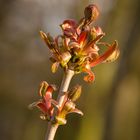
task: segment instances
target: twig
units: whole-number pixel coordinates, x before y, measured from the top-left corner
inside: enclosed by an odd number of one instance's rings
[[[68,69],[65,73],[62,81],[58,96],[57,100],[60,107],[61,107],[64,101],[65,96],[65,92],[67,92],[70,82],[74,74],[74,71]],[[53,140],[56,132],[59,125],[57,124],[52,124],[50,121],[48,124],[48,130],[47,131],[45,140]]]

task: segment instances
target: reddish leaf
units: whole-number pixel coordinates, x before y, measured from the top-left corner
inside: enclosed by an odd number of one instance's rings
[[[80,43],[80,48],[83,48],[85,42],[87,38],[87,32],[82,32],[79,37],[78,40],[79,45]]]
[[[113,45],[111,46],[110,47],[104,54],[99,57],[94,61],[90,63],[91,68],[92,67],[96,66],[96,65],[101,63],[106,60],[110,55],[111,57],[111,54],[115,51],[117,46],[117,42],[115,41]]]

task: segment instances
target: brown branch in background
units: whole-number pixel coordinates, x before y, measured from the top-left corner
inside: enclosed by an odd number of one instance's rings
[[[11,6],[13,2],[14,1],[8,0],[1,0],[0,3],[0,19],[1,23],[0,24],[2,24],[2,22],[3,22],[6,17],[7,19],[7,16],[10,11]]]
[[[106,114],[106,118],[105,129],[104,128],[105,132],[104,135],[103,140],[112,140],[112,136],[113,120],[114,116],[113,115],[115,111],[115,109],[114,109],[117,102],[117,90],[120,85],[122,81],[129,73],[131,68],[130,63],[130,59],[135,49],[135,47],[138,47],[135,44],[136,41],[140,39],[139,29],[140,23],[140,19],[138,18],[140,15],[139,8],[140,10],[140,3],[139,1],[137,2],[138,6],[134,8],[135,10],[135,15],[132,15],[135,17],[133,21],[133,23],[131,20],[132,27],[131,25],[130,31],[128,35],[126,35],[127,39],[127,41],[124,47],[121,51],[121,58],[120,62],[116,76],[115,80],[114,81],[113,86],[110,92],[108,107]],[[137,140],[139,136],[139,132],[138,131],[136,138]],[[140,125],[138,125],[138,129],[137,130],[139,131],[140,130]],[[128,11],[128,13],[126,12],[128,15],[129,13]],[[140,113],[139,114],[140,116]]]

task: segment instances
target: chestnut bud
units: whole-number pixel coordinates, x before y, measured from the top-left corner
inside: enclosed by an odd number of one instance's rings
[[[86,7],[84,12],[85,18],[86,21],[90,21],[91,22],[95,20],[96,20],[99,15],[99,11],[96,5],[92,4],[90,4],[90,5]]]

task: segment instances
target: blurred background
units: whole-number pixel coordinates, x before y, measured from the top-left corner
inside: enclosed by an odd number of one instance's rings
[[[12,0],[0,0],[0,140],[44,140],[45,134],[47,127],[47,122],[43,121],[39,119],[39,112],[37,109],[30,111],[27,106],[38,99],[38,88],[41,81],[45,80],[49,83],[55,84],[59,86],[62,78],[62,72],[60,68],[56,74],[52,74],[50,70],[51,63],[49,59],[50,54],[48,49],[40,38],[39,31],[42,30],[46,32],[50,32],[51,35],[55,36],[61,33],[60,27],[59,26],[65,19],[70,18],[78,20],[83,16],[84,7],[91,3],[95,3],[99,8],[101,13],[99,19],[95,24],[101,26],[106,35],[103,40],[111,43],[114,39],[118,40],[121,54],[118,60],[113,63],[100,65],[93,69],[96,76],[95,83],[89,84],[83,81],[83,75],[76,75],[73,79],[71,86],[75,85],[77,83],[83,86],[82,96],[78,102],[78,106],[84,113],[83,117],[73,114],[69,115],[67,125],[61,126],[57,132],[56,140],[140,140],[140,27],[140,1],[138,0],[85,0]]]

